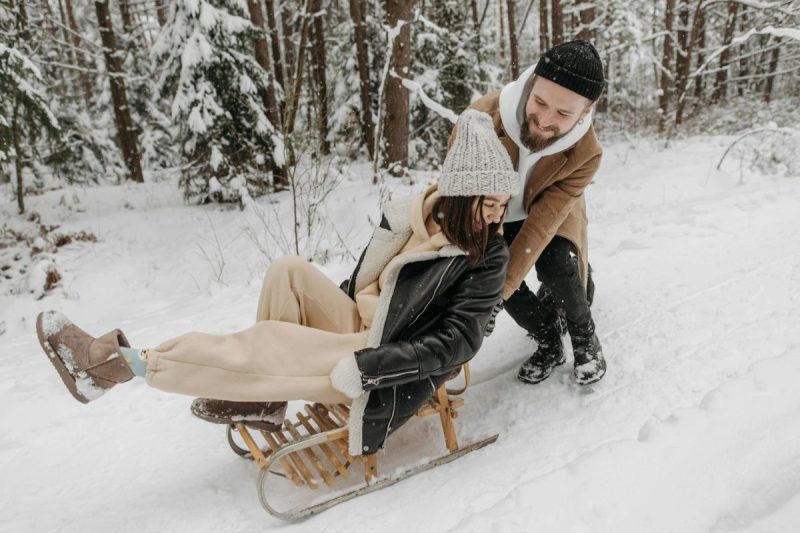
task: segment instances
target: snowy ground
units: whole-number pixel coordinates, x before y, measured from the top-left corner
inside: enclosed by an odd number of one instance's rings
[[[132,531],[406,531],[411,518],[418,531],[707,532],[784,532],[800,530],[800,210],[800,179],[740,173],[734,161],[720,172],[713,169],[729,138],[692,138],[664,150],[647,141],[608,145],[603,167],[587,194],[590,213],[591,256],[597,285],[594,313],[610,368],[604,381],[582,389],[573,384],[569,363],[543,384],[528,387],[514,380],[516,368],[533,346],[505,314],[472,364],[474,382],[457,423],[461,439],[500,433],[497,443],[450,464],[333,509],[298,525],[282,525],[261,510],[255,491],[256,467],[229,451],[221,428],[190,418],[187,398],[150,389],[141,381],[120,387],[89,407],[70,398],[36,343],[33,319],[41,309],[60,309],[91,333],[121,327],[136,346],[150,346],[189,329],[225,333],[247,327],[254,316],[258,287],[269,258],[254,244],[261,228],[250,211],[185,206],[172,183],[55,191],[28,199],[29,208],[68,231],[92,230],[99,242],[70,244],[53,255],[63,278],[61,287],[38,302],[29,295],[0,296],[0,481],[0,531]],[[342,239],[358,254],[378,213],[375,190],[358,177],[341,183],[327,208]],[[435,426],[427,420],[407,425],[392,438],[389,451],[415,461],[414,443],[431,435],[434,452],[439,445]],[[337,281],[347,275],[355,262],[351,254],[329,255],[332,260],[321,268]],[[14,203],[3,199],[0,216],[13,219]],[[278,211],[290,204],[285,193]]]

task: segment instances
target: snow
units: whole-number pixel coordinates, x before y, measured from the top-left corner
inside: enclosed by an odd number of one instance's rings
[[[597,286],[593,310],[608,369],[602,381],[582,388],[574,383],[571,353],[545,382],[526,386],[514,378],[534,346],[504,312],[471,365],[473,381],[455,423],[461,444],[499,433],[498,442],[465,457],[287,527],[260,509],[254,482],[258,474],[254,465],[230,452],[222,427],[193,419],[188,409],[192,399],[151,389],[140,378],[114,388],[89,406],[77,403],[66,390],[36,341],[35,318],[38,312],[55,308],[95,335],[119,326],[138,349],[190,330],[224,333],[248,327],[269,256],[280,254],[278,240],[248,238],[253,209],[185,205],[174,180],[63,190],[26,198],[45,224],[60,224],[65,232],[87,230],[98,236],[98,243],[74,242],[55,252],[62,284],[40,301],[26,294],[0,295],[0,476],[7,495],[0,500],[0,531],[407,531],[410,516],[420,532],[793,532],[800,525],[800,176],[766,176],[746,169],[746,180],[731,155],[718,171],[714,167],[734,137],[698,137],[671,142],[669,149],[647,139],[605,145],[604,164],[587,193],[592,265]],[[319,267],[337,282],[349,274],[378,217],[378,189],[371,184],[368,164],[356,166],[326,199],[328,239],[349,247]],[[386,473],[445,453],[436,417],[412,421],[391,437],[378,465]],[[291,232],[291,197],[288,192],[253,200],[265,212],[273,214]],[[423,190],[431,175],[415,173],[415,186],[387,180],[395,196]],[[5,189],[0,217],[16,218],[14,203]],[[270,214],[262,230],[278,231]],[[294,495],[290,482],[276,487]]]

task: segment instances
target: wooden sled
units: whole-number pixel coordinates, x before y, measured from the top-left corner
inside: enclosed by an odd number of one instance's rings
[[[276,518],[288,521],[297,521],[364,494],[384,488],[415,474],[449,462],[496,441],[498,434],[464,446],[459,446],[453,421],[457,416],[457,409],[464,405],[464,399],[451,397],[461,395],[469,385],[470,375],[468,366],[464,365],[464,387],[457,390],[448,390],[444,384],[422,409],[416,413],[416,418],[438,414],[448,454],[396,475],[383,477],[379,475],[377,454],[353,457],[348,452],[348,406],[336,404],[306,404],[293,421],[286,419],[280,432],[261,431],[246,427],[243,423],[231,424],[227,430],[228,442],[236,454],[253,460],[260,469],[257,484],[259,499],[264,509]],[[363,465],[364,483],[359,487],[306,507],[293,508],[285,511],[278,511],[270,501],[270,482],[279,476],[288,479],[296,486],[316,490],[324,485],[335,490],[339,481],[349,477],[357,464]],[[237,433],[247,447],[240,446],[233,437]],[[259,445],[255,438],[263,439],[265,444]]]

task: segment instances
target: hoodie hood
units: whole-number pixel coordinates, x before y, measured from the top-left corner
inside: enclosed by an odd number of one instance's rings
[[[523,145],[520,137],[521,133],[521,125],[525,119],[525,107],[535,79],[535,65],[525,70],[518,79],[504,86],[499,96],[499,109],[501,120],[505,134],[519,147],[519,157],[518,168],[520,187],[518,193],[514,194],[508,206],[505,221],[510,222],[521,220],[527,217],[527,212],[523,205],[524,192],[528,177],[538,161],[543,157],[560,153],[574,146],[590,130],[593,119],[593,110],[582,121],[574,126],[572,130],[552,144],[537,152],[532,152]]]

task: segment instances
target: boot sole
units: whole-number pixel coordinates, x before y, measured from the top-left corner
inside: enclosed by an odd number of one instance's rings
[[[42,322],[44,313],[41,313],[37,316],[36,325],[37,336],[42,348],[55,368],[66,387],[75,399],[82,403],[86,404],[91,401],[81,394],[77,389],[76,378],[69,370],[61,358],[47,340],[43,330]]]
[[[528,384],[537,384],[545,380],[551,376],[553,371],[557,367],[563,365],[566,361],[566,357],[553,366],[550,373],[543,377],[535,380],[523,378],[518,374],[517,379],[522,382]]]
[[[576,383],[581,386],[595,383],[601,380],[604,376],[607,370],[603,370],[603,372],[591,379],[587,380],[586,379],[582,380],[576,376]]]
[[[238,423],[242,423],[246,426],[260,431],[275,432],[279,431],[283,428],[280,424],[276,424],[264,421],[249,420],[240,420],[234,421],[232,417],[215,416],[195,410],[193,404],[190,408],[192,415],[202,420],[210,423],[233,426]]]

